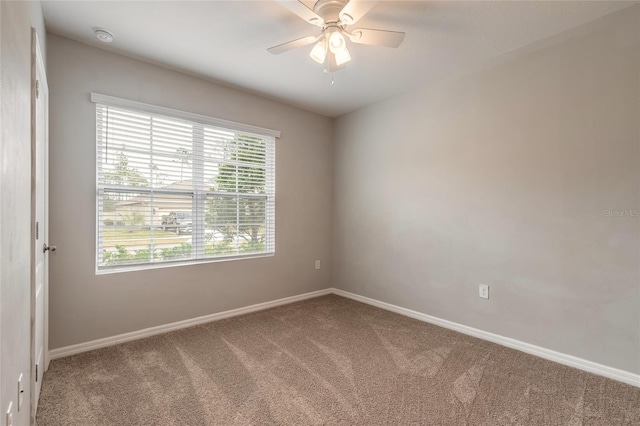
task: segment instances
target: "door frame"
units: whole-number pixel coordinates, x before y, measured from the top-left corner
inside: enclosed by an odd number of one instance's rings
[[[44,63],[36,30],[32,27],[31,60],[31,263],[31,290],[30,301],[31,335],[30,340],[31,346],[30,404],[32,422],[35,423],[37,404],[35,400],[35,382],[36,376],[35,371],[37,360],[35,336],[36,332],[36,279],[35,275],[36,259],[35,254],[37,249],[49,241],[49,122],[48,87]],[[46,95],[44,118],[43,164],[44,168],[44,221],[39,230],[39,237],[36,243],[36,186],[37,100],[38,92]],[[44,284],[43,293],[44,301],[43,338],[44,364],[38,373],[40,381],[49,366],[49,326],[49,253],[44,258]],[[41,80],[36,84],[38,72]]]

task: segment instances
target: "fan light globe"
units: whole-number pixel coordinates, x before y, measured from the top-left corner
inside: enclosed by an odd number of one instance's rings
[[[335,53],[335,57],[336,65],[340,66],[347,62],[348,62],[352,59],[349,52],[346,46],[343,50]]]
[[[313,48],[310,53],[310,57],[316,62],[320,64],[324,63],[326,57],[327,51],[326,41],[323,39],[316,44]]]
[[[346,49],[346,42],[344,38],[340,32],[337,31],[332,33],[329,37],[329,49],[335,54],[342,51]]]

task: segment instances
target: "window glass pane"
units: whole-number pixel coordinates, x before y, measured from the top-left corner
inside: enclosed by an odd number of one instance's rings
[[[225,243],[225,254],[256,253],[265,251],[265,230],[266,224],[265,217],[266,197],[256,197],[216,195],[207,197],[207,206],[206,221],[208,229],[213,230],[216,234],[216,238],[220,238]]]
[[[98,105],[96,110],[98,187],[98,269],[120,266],[194,260],[206,258],[274,252],[275,247],[274,218],[274,139],[260,136],[241,133],[193,122],[102,105]]]
[[[102,262],[105,266],[126,265],[142,263],[150,263],[191,258],[192,211],[191,213],[192,196],[177,194],[157,194],[149,192],[126,192],[104,191],[99,204],[100,208],[99,215],[101,222],[100,237],[101,235]]]

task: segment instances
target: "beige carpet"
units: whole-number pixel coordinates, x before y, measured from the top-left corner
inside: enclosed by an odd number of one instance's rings
[[[640,389],[629,386],[353,301],[331,295],[53,361],[45,376],[37,419],[38,425],[166,425],[333,424],[505,425],[640,425]]]

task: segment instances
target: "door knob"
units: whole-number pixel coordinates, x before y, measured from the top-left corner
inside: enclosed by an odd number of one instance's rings
[[[54,252],[58,249],[57,248],[54,244],[54,246],[49,246],[45,243],[43,246],[43,253],[46,253],[48,251]]]

